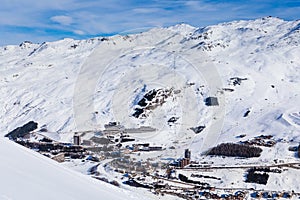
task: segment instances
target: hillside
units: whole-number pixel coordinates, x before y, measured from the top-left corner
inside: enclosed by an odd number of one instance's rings
[[[289,151],[289,147],[300,145],[300,109],[298,105],[300,98],[300,21],[287,21],[272,17],[246,21],[237,21],[199,28],[185,24],[181,24],[166,28],[155,28],[143,33],[123,36],[102,37],[85,40],[64,39],[60,41],[35,44],[28,41],[16,46],[5,46],[0,48],[0,135],[2,136],[30,121],[36,121],[39,125],[36,133],[40,134],[59,142],[72,143],[75,131],[81,134],[85,139],[94,135],[105,135],[105,124],[116,122],[119,128],[130,133],[130,137],[139,143],[149,143],[151,147],[160,147],[162,151],[139,155],[132,153],[135,160],[142,162],[149,159],[159,162],[177,159],[188,148],[192,150],[192,159],[200,162],[204,161],[219,166],[250,165],[272,165],[281,163],[298,163],[298,155],[294,152]],[[292,184],[300,175],[297,169],[286,170],[282,175],[270,175],[270,181],[265,185],[243,182],[245,173],[240,169],[227,172],[217,172],[223,182],[213,183],[222,188],[234,183],[232,187],[294,191],[300,193],[300,189]],[[256,158],[242,159],[206,156],[207,150],[221,143],[241,143],[262,147],[262,154]],[[88,165],[80,168],[77,162],[63,164],[84,173]],[[6,149],[17,149],[10,142],[0,140],[7,148],[1,146],[2,150],[11,153]],[[134,144],[129,143],[127,150],[134,150]],[[228,179],[226,173],[232,173]],[[17,152],[9,157],[17,156]]]
[[[86,198],[95,200],[101,198],[114,200],[121,199],[141,199],[141,196],[122,189],[117,189],[111,185],[100,182],[74,171],[58,165],[56,162],[25,148],[15,144],[12,142],[1,138],[0,141],[0,158],[1,162],[0,167],[0,174],[1,178],[0,185],[0,199],[50,199],[81,200]],[[147,198],[144,195],[143,198]]]

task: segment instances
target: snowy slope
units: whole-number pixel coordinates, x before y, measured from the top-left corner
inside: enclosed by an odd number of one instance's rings
[[[111,200],[124,199],[141,199],[141,197],[128,191],[117,188],[113,186],[91,178],[69,169],[63,167],[54,161],[5,139],[0,139],[0,161],[0,175],[1,179],[0,184],[0,200],[17,199],[47,199],[51,200],[56,199],[74,200],[91,199],[106,199]]]
[[[226,116],[222,132],[224,140],[234,140],[235,135],[245,132],[255,136],[259,131],[268,134],[276,134],[287,139],[296,138],[299,132],[298,126],[299,122],[299,110],[295,106],[299,99],[299,21],[286,21],[276,18],[264,18],[251,21],[237,21],[198,29],[184,24],[168,28],[156,29],[140,34],[128,36],[116,36],[106,39],[101,38],[79,41],[68,39],[51,43],[36,44],[24,43],[19,46],[10,46],[2,47],[0,53],[0,71],[1,98],[0,127],[2,135],[15,128],[31,120],[38,121],[40,126],[45,126],[51,132],[58,132],[63,135],[61,139],[69,140],[68,134],[62,134],[74,131],[80,127],[74,119],[78,106],[74,108],[74,98],[80,89],[76,85],[81,77],[85,76],[86,80],[96,80],[96,86],[90,87],[94,95],[93,99],[82,99],[83,109],[90,109],[85,120],[94,125],[86,127],[96,129],[116,118],[130,126],[148,124],[160,127],[165,127],[161,122],[168,120],[169,115],[164,115],[164,119],[137,121],[129,117],[132,110],[132,103],[146,85],[147,92],[162,83],[169,87],[176,87],[181,90],[186,83],[195,81],[196,85],[184,91],[194,96],[199,89],[201,94],[195,97],[197,102],[189,102],[185,104],[178,98],[175,103],[166,104],[163,112],[176,114],[184,116],[183,104],[198,108],[198,112],[189,112],[192,108],[186,111],[193,116],[181,123],[182,127],[187,121],[193,121],[183,128],[190,126],[197,122],[209,126],[213,117],[211,110],[203,106],[203,99],[211,94],[213,89],[207,82],[207,76],[199,80],[199,75],[194,73],[193,68],[185,58],[189,55],[195,59],[204,53],[208,64],[213,64],[219,73],[224,88],[233,88],[234,92],[225,92],[226,102]],[[83,66],[87,66],[100,61],[93,58],[98,55],[103,56],[105,51],[113,54],[106,54],[108,66],[103,76],[93,73],[95,68],[90,68],[87,74],[81,71]],[[229,79],[236,76],[249,79],[240,85],[234,86],[230,85]],[[124,100],[122,104],[113,103],[114,95]],[[243,118],[243,113],[248,110],[252,110],[248,118]],[[113,105],[124,110],[113,113]],[[181,58],[172,55],[172,51],[176,52]],[[151,84],[145,84],[148,80],[155,83]],[[134,46],[142,48],[137,51]],[[134,84],[132,80],[140,80]],[[134,51],[130,52],[130,45]],[[172,71],[172,66],[177,69]],[[171,74],[176,72],[176,77]],[[155,116],[161,116],[158,112]]]
[[[60,41],[40,44],[23,43],[19,46],[0,47],[0,136],[4,135],[15,128],[33,120],[39,123],[39,128],[47,128],[47,135],[57,140],[70,142],[74,132],[78,130],[102,130],[103,125],[111,121],[120,121],[125,127],[152,126],[158,130],[154,134],[137,135],[136,140],[144,142],[148,142],[165,147],[176,146],[174,150],[163,151],[162,155],[152,154],[157,158],[175,158],[182,155],[183,149],[191,147],[193,159],[203,160],[201,153],[212,145],[223,142],[240,142],[239,134],[247,135],[241,140],[248,140],[260,135],[272,135],[278,143],[272,148],[265,148],[261,157],[248,160],[205,158],[219,165],[225,164],[270,163],[276,158],[292,162],[296,159],[294,153],[288,151],[288,145],[298,145],[300,138],[300,114],[299,101],[300,89],[299,85],[300,77],[300,21],[285,21],[277,18],[269,17],[248,21],[237,21],[201,28],[197,28],[182,24],[167,28],[157,28],[141,34],[84,40],[65,39]],[[70,199],[84,199],[88,197],[94,199],[102,195],[115,200],[111,187],[86,178],[59,166],[45,158],[5,140],[0,139],[0,168],[1,177],[0,186],[0,199],[19,199],[27,195],[44,195],[31,192],[33,186],[37,191],[48,192],[58,188],[68,188],[68,190],[59,190],[58,194],[49,194],[49,200],[58,195]],[[152,110],[147,118],[139,119],[132,116],[137,103],[147,91],[158,88],[174,88],[173,92],[159,108]],[[265,187],[300,191],[299,187],[295,188],[290,185],[299,175],[290,170],[287,174],[289,178],[279,184],[270,183]],[[211,107],[205,106],[204,99],[210,96],[218,96],[221,106]],[[16,175],[24,178],[18,180],[18,187],[26,185],[23,194],[14,192]],[[201,134],[195,134],[190,128],[201,125],[207,126]],[[169,125],[168,120],[172,117],[179,118],[173,125]],[[244,79],[238,84],[233,82],[236,77]],[[73,195],[79,189],[82,196]],[[30,185],[25,181],[29,178],[33,180]],[[235,175],[227,180],[230,184]],[[18,170],[20,162],[24,168]],[[226,176],[226,172],[222,172],[219,176]],[[276,183],[281,181],[271,177]],[[84,184],[92,186],[80,188]],[[120,192],[114,189],[115,195]],[[51,180],[45,183],[44,179]]]

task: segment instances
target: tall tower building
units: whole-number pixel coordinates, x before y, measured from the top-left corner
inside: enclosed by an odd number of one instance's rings
[[[76,133],[75,133],[73,138],[74,142],[74,145],[80,145],[81,143],[81,137]]]
[[[186,161],[185,165],[186,165],[190,164],[191,152],[189,149],[185,149],[184,158]]]

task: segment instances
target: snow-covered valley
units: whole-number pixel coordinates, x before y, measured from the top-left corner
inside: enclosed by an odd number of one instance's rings
[[[58,164],[21,147],[3,138],[6,134],[30,121],[38,122],[38,128],[28,140],[34,142],[44,136],[57,142],[72,144],[75,131],[86,142],[97,136],[114,138],[113,143],[92,147],[115,146],[121,143],[116,140],[135,139],[118,147],[121,152],[117,157],[130,157],[133,161],[133,166],[144,162],[157,163],[158,175],[163,176],[166,170],[166,165],[182,157],[186,148],[191,150],[191,160],[201,166],[192,180],[199,180],[209,183],[220,195],[230,188],[235,192],[246,188],[251,189],[244,198],[251,199],[254,191],[284,191],[300,193],[298,182],[300,178],[298,148],[300,140],[300,27],[300,21],[286,21],[272,17],[267,17],[249,21],[236,21],[200,28],[182,24],[166,28],[156,28],[143,33],[123,36],[102,37],[85,40],[64,39],[60,41],[35,44],[27,41],[17,46],[5,46],[0,48],[0,126],[1,170],[0,195],[1,199],[20,199],[38,191],[51,193],[53,185],[40,185],[41,180],[31,180],[35,191],[28,186],[23,191],[25,195],[15,194],[11,186],[15,181],[22,185],[28,182],[17,181],[48,173],[58,175],[42,177],[38,179],[49,179],[48,183],[57,182],[60,177],[67,182],[60,182],[60,188],[66,187],[70,180],[70,191],[75,192],[81,186],[82,196],[70,196],[62,192],[66,199],[80,199],[84,196],[93,200],[98,195],[112,199],[118,199],[113,195],[124,190],[134,199],[146,194],[151,198],[170,199],[173,195],[161,196],[152,194],[144,189],[130,189],[124,186],[117,190],[113,186],[85,177],[90,169],[95,165],[99,174],[109,180],[117,180],[120,184],[125,180],[122,173],[111,172],[121,164],[112,162],[110,171],[108,166],[112,158],[106,159],[100,156],[100,162],[87,162],[85,158],[71,160]],[[245,144],[260,147],[262,151],[259,157],[246,158],[207,156],[207,150],[221,143]],[[250,183],[245,181],[246,169],[253,167],[269,166],[268,169],[283,169],[280,173],[269,173],[267,184]],[[186,166],[176,171],[190,178],[194,172]],[[135,145],[149,143],[142,151],[137,150]],[[183,183],[172,183],[162,177],[161,182],[177,186]],[[39,172],[39,167],[44,161],[48,167]],[[86,175],[79,175],[65,168],[70,168]],[[16,167],[24,163],[24,170]],[[214,179],[201,177],[215,175]],[[202,168],[209,164],[210,169]],[[109,150],[112,155],[116,150]],[[124,137],[128,133],[130,138]],[[151,148],[156,150],[148,152]]]

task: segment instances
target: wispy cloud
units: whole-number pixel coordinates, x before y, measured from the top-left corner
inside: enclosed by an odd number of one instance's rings
[[[85,35],[85,32],[81,30],[74,30],[74,33],[78,35]]]
[[[67,16],[63,15],[57,15],[59,16],[54,16],[50,18],[53,22],[56,22],[62,25],[71,25],[73,21],[72,17]]]
[[[209,3],[205,3],[201,1],[188,1],[184,4],[191,10],[193,10],[198,12],[201,11],[207,12],[210,11],[217,11],[218,9],[218,7],[214,6],[215,5]]]
[[[0,45],[15,44],[22,42],[24,40],[31,40],[34,42],[40,42],[48,40],[57,40],[66,37],[72,37],[78,39],[99,35],[106,35],[118,33],[128,32],[136,30],[144,30],[150,27],[159,26],[168,26],[183,22],[188,23],[194,26],[204,26],[221,22],[242,19],[252,19],[269,15],[281,17],[285,19],[298,19],[300,11],[300,2],[290,0],[284,1],[264,0],[266,1],[254,0],[242,0],[238,1],[234,0],[145,0],[130,0],[126,1],[112,0],[63,0],[46,0],[42,1],[30,0],[0,0],[1,5],[0,10]]]

